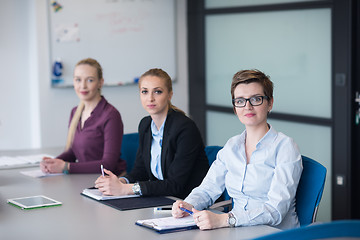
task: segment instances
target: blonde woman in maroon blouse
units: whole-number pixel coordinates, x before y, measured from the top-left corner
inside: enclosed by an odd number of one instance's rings
[[[71,110],[70,122],[67,141],[65,151],[55,158],[44,157],[40,165],[42,171],[46,173],[100,173],[101,165],[117,174],[122,174],[126,168],[126,162],[120,159],[120,154],[123,132],[123,124],[120,114],[115,107],[108,103],[106,99],[101,95],[101,91],[104,81],[100,64],[94,59],[89,58],[82,60],[76,64],[73,81],[75,91],[80,100],[79,105]]]

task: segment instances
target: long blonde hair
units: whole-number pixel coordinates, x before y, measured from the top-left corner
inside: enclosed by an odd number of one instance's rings
[[[147,76],[154,76],[164,80],[165,86],[170,94],[173,91],[172,86],[172,81],[170,77],[164,70],[158,68],[155,68],[151,69],[142,74],[139,80],[139,89],[143,78]],[[180,109],[172,104],[171,101],[168,102],[169,110],[171,109],[177,112],[179,112],[185,115],[186,115],[185,112]]]
[[[74,114],[69,126],[66,144],[65,151],[69,150],[72,145],[77,126],[80,120],[80,118],[85,106],[83,102],[81,101],[80,101]],[[90,58],[85,58],[87,59],[80,60],[75,66],[75,68],[80,65],[86,64],[96,68],[98,77],[99,80],[103,78],[103,73],[101,65],[94,59]]]

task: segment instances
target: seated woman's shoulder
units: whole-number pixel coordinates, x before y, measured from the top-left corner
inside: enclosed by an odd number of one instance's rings
[[[105,109],[106,110],[101,113],[103,114],[107,114],[109,116],[119,118],[121,119],[121,115],[117,108],[110,104],[108,104]]]
[[[150,116],[147,116],[143,117],[140,121],[140,122],[138,126],[138,130],[139,132],[143,132],[144,130],[145,129],[150,126],[152,119]]]
[[[243,139],[242,134],[237,134],[239,135],[236,135],[227,140],[226,144],[224,146],[230,145],[231,146],[240,144],[243,140],[241,139]]]
[[[294,142],[293,138],[292,138],[285,134],[281,132],[278,132],[277,135],[276,141],[279,142],[291,144],[295,144],[295,142]]]
[[[192,119],[181,112],[176,111],[172,111],[168,116],[167,118],[168,118],[167,120],[178,123],[188,123],[195,124],[195,123]]]

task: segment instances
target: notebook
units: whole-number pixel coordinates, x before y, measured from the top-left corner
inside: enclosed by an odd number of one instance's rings
[[[168,217],[151,219],[141,220],[136,221],[136,225],[142,226],[154,230],[159,233],[167,233],[187,230],[194,229],[198,228],[192,216],[189,216],[181,218]]]
[[[89,189],[84,189],[81,195],[88,197],[97,201],[104,204],[119,210],[129,210],[142,208],[153,207],[171,205],[176,201],[170,197],[160,196],[140,196],[136,195],[116,196],[103,196],[98,190],[94,188]]]
[[[128,198],[139,197],[139,195],[124,195],[120,196],[104,195],[98,189],[94,188],[87,188],[82,191],[82,194],[94,199],[101,201],[102,200],[119,199],[124,198]]]

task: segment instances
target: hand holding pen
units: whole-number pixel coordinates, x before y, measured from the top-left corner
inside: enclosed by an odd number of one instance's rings
[[[180,210],[191,215],[193,217],[194,221],[201,231],[202,230],[211,229],[223,227],[227,227],[228,225],[228,215],[225,213],[221,214],[217,214],[210,211],[205,210],[203,211],[196,210],[195,208],[192,208],[192,211],[183,207],[179,207]]]
[[[191,214],[189,215],[193,215],[193,212],[185,208],[181,207],[179,207],[180,209],[181,210],[185,212]]]
[[[101,165],[100,167],[101,171],[101,175],[99,176],[95,182],[95,188],[96,188],[105,195],[128,195],[133,194],[132,187],[131,189],[132,184],[125,184],[120,181],[118,177],[109,170],[108,170]]]
[[[193,206],[190,204],[186,202],[181,200],[178,200],[173,204],[172,209],[172,216],[176,218],[179,218],[184,217],[190,214],[191,216],[192,212]]]

